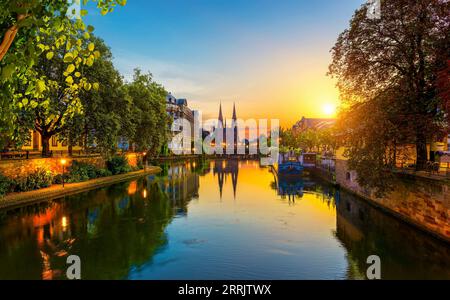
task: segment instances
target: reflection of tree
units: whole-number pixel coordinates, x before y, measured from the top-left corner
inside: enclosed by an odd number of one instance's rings
[[[14,217],[9,217],[5,224],[0,224],[0,262],[0,278],[15,279],[65,278],[66,258],[69,254],[79,255],[82,262],[82,278],[87,279],[119,279],[127,276],[131,268],[137,268],[151,261],[152,257],[166,245],[167,239],[164,231],[180,208],[186,213],[188,201],[198,193],[198,175],[186,174],[177,181],[177,189],[165,192],[164,188],[166,181],[159,179],[152,181],[142,179],[135,182],[118,184],[107,188],[88,192],[52,202],[44,208],[38,210],[36,205],[27,211],[16,211]],[[174,193],[176,201],[172,201]]]
[[[350,264],[348,277],[352,278],[359,277],[354,274],[364,274],[367,267],[366,261],[369,255],[377,255],[381,258],[382,266],[382,279],[450,279],[450,250],[443,244],[421,233],[373,208],[351,195],[341,192],[340,200],[337,204],[337,227],[336,236],[347,250]]]

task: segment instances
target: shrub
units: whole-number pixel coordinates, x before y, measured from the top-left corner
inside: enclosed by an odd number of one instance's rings
[[[97,172],[97,177],[105,177],[112,176],[111,170],[110,172],[108,169],[98,169]]]
[[[81,182],[97,178],[97,168],[93,165],[86,163],[77,161],[73,161],[72,165],[69,169],[69,175],[68,182]]]
[[[16,180],[14,190],[17,192],[22,192],[34,190],[49,187],[53,182],[53,176],[51,172],[43,169],[37,169],[35,172],[30,174],[26,177],[20,178]]]
[[[2,198],[6,193],[10,192],[14,181],[0,173],[0,198]]]
[[[144,162],[142,157],[139,157],[137,161],[137,170],[143,170],[144,168]]]
[[[110,172],[114,175],[127,173],[131,171],[131,167],[129,165],[127,158],[123,156],[114,156],[116,157],[112,157],[108,162],[107,160],[107,167]]]

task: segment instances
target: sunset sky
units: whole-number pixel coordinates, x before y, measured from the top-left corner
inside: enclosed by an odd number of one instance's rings
[[[118,7],[112,14],[102,16],[92,8],[86,22],[95,26],[97,35],[103,38],[112,49],[116,66],[126,79],[130,80],[134,67],[153,73],[155,79],[178,98],[187,98],[192,109],[202,110],[204,118],[217,117],[219,102],[222,101],[225,117],[231,117],[233,101],[237,104],[238,118],[279,118],[282,126],[289,126],[302,117],[328,117],[335,106],[339,105],[338,94],[334,83],[326,74],[331,57],[329,52],[339,33],[346,29],[353,13],[365,0],[161,0],[128,0],[126,7]]]

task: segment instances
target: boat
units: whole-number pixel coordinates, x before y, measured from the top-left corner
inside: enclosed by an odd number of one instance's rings
[[[304,168],[302,164],[300,159],[294,156],[287,154],[289,155],[281,155],[280,158],[278,165],[278,174],[283,175],[301,175],[303,172]]]

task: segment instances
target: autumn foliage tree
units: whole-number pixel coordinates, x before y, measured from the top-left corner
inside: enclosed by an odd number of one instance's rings
[[[372,182],[376,182],[376,177],[380,178],[393,162],[385,157],[391,146],[401,142],[409,142],[415,144],[417,160],[416,169],[424,169],[427,159],[427,144],[433,140],[437,132],[445,126],[442,104],[437,87],[437,73],[446,65],[449,57],[450,21],[450,2],[443,0],[383,0],[381,4],[381,19],[367,18],[367,4],[363,6],[355,12],[348,29],[341,33],[332,51],[332,61],[328,73],[335,78],[347,111],[344,120],[347,124],[343,129],[348,140],[350,164],[369,177],[373,172],[363,172],[364,168],[368,170],[379,171]],[[371,182],[361,182],[369,187]]]

